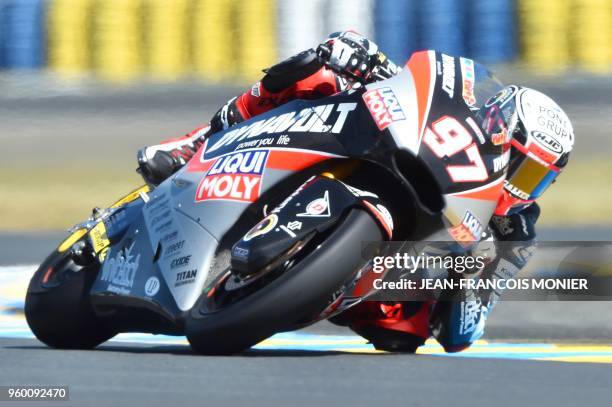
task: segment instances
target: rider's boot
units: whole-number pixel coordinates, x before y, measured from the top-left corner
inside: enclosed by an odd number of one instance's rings
[[[167,140],[159,144],[143,148],[138,153],[138,171],[149,185],[156,186],[177,171],[189,161],[201,146],[209,135],[224,130],[237,123],[244,121],[249,116],[240,110],[238,98],[234,97],[216,112],[208,125],[200,127],[182,137]]]
[[[204,142],[205,138],[211,126],[207,125],[198,128],[182,137],[166,140],[159,144],[146,147],[138,151],[137,157],[139,166],[138,171],[148,184],[156,186],[180,169],[186,163],[190,160]]]

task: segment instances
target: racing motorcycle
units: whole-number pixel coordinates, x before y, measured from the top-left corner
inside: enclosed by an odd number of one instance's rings
[[[414,54],[398,76],[317,100],[296,100],[209,137],[194,157],[181,170],[155,188],[140,187],[106,209],[95,209],[90,219],[72,228],[69,235],[47,258],[33,276],[27,292],[25,312],[29,326],[37,338],[49,346],[61,348],[92,348],[124,331],[185,335],[195,351],[207,354],[229,354],[245,350],[278,332],[293,330],[337,315],[370,297],[372,289],[363,286],[371,269],[370,260],[361,255],[362,243],[395,240],[418,241],[441,233],[460,242],[478,242],[503,188],[507,163],[503,153],[503,128],[485,126],[477,108],[503,87],[484,67],[469,59],[452,57],[429,50]]]

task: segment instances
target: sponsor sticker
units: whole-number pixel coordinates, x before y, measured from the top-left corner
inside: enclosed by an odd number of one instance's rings
[[[189,269],[191,270],[182,271],[178,273],[177,273],[175,282],[174,286],[176,287],[192,283],[195,281],[197,274],[197,269]]]
[[[110,245],[110,241],[108,240],[106,228],[104,223],[105,222],[101,221],[93,227],[89,233],[94,253],[98,254],[99,253]]]
[[[449,228],[448,231],[451,236],[456,241],[464,246],[469,245],[474,242],[474,238],[468,228],[464,224],[459,224],[459,225]]]
[[[394,122],[407,119],[393,90],[389,87],[382,87],[384,88],[373,89],[368,91],[363,94],[363,98],[369,111],[374,119],[379,129],[383,130]]]
[[[249,241],[254,238],[258,236],[264,235],[271,231],[277,225],[278,221],[278,216],[275,214],[271,214],[263,219],[248,232],[245,235],[242,240]]]
[[[505,180],[504,183],[504,188],[508,191],[514,196],[524,200],[529,200],[529,194],[523,191],[514,185],[512,184],[507,180]]]
[[[484,229],[482,224],[474,214],[468,210],[465,211],[464,217],[462,221],[462,225],[465,226],[470,233],[474,241],[477,241],[481,239]]]
[[[451,99],[454,97],[455,79],[455,58],[445,54],[442,54],[442,89]]]
[[[163,243],[174,240],[178,237],[178,230],[175,230],[165,234],[160,240]]]
[[[492,144],[497,146],[502,145],[506,143],[508,139],[508,133],[507,129],[503,128],[500,132],[492,134],[491,138]]]
[[[468,246],[473,243],[481,240],[484,229],[483,225],[473,213],[468,210],[465,213],[461,223],[448,229],[449,233],[453,239],[463,246]]]
[[[109,283],[107,290],[113,292],[124,294],[129,294],[133,285],[137,270],[138,270],[140,259],[140,254],[136,255],[133,254],[134,242],[131,246],[119,251],[115,257],[111,258],[107,261],[100,280]]]
[[[563,148],[561,144],[555,138],[551,136],[546,133],[539,131],[532,131],[531,134],[534,139],[538,141],[539,144],[548,149],[554,152],[559,154],[563,152]]]
[[[255,121],[225,132],[222,137],[202,153],[201,160],[204,160],[204,156],[217,150],[235,143],[241,143],[247,140],[257,138],[265,134],[292,133],[340,133],[350,113],[356,109],[358,103],[339,103],[314,106],[305,108],[299,111],[292,111]]]
[[[301,230],[302,224],[302,222],[298,221],[291,221],[285,226],[290,230]]]
[[[176,242],[169,245],[164,249],[164,256],[167,257],[180,253],[181,249],[183,249],[185,243],[185,239],[180,241]]]
[[[160,287],[160,282],[158,278],[156,277],[151,277],[146,281],[144,289],[147,296],[152,297],[156,295],[159,291]]]
[[[268,150],[252,150],[227,155],[217,158],[215,162],[201,181],[196,191],[195,201],[200,202],[211,200],[230,200],[244,202],[254,202],[259,198],[262,178],[265,168],[265,164],[269,153]]]
[[[510,157],[510,151],[509,149],[501,155],[495,158],[494,158],[493,162],[494,166],[494,172],[497,172],[503,170],[508,164]]]
[[[287,225],[280,225],[280,229],[281,229],[287,233],[287,234],[293,238],[297,236],[293,231],[296,230],[301,230],[302,224],[302,222],[298,221],[292,221],[287,223]]]
[[[162,194],[154,196],[147,202],[146,206],[151,213],[156,213],[161,211],[170,207],[170,200],[166,194]]]
[[[481,301],[479,297],[474,300],[466,301],[462,301],[460,304],[461,310],[460,315],[459,334],[464,335],[473,334],[477,327],[478,327],[481,315]]]
[[[192,255],[188,255],[184,256],[178,257],[171,261],[170,266],[171,269],[174,269],[189,265]]]
[[[280,135],[277,140],[276,143],[278,145],[288,145],[291,140],[289,136],[285,135]]]
[[[248,256],[250,251],[249,249],[242,248],[238,246],[235,246],[232,252],[235,257],[244,258],[245,260]]]
[[[153,216],[150,222],[150,226],[151,228],[155,227],[161,223],[162,222],[166,221],[171,215],[171,210],[169,209],[165,211],[159,214],[160,215]]]
[[[460,63],[462,78],[462,96],[465,102],[469,106],[476,106],[476,98],[474,93],[475,77],[474,60],[465,58],[460,58]]]
[[[298,217],[327,217],[331,216],[329,201],[329,192],[326,190],[323,197],[315,199],[309,203],[306,207],[305,212],[295,215]]]

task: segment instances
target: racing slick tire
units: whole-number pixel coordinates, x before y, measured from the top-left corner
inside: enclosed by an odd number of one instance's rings
[[[322,311],[329,302],[335,292],[352,277],[363,264],[361,253],[363,241],[383,241],[383,233],[373,217],[361,208],[353,208],[338,224],[328,236],[301,259],[269,283],[245,297],[224,307],[210,311],[206,309],[207,293],[203,294],[186,317],[185,330],[190,344],[196,352],[204,354],[233,354],[247,349],[278,332],[290,330],[302,321]]]
[[[110,327],[106,321],[96,316],[89,300],[89,291],[96,277],[99,268],[96,262],[93,266],[83,267],[74,263],[67,252],[61,253],[55,250],[40,266],[31,279],[26,296],[25,307],[25,315],[29,326],[37,339],[51,347],[70,349],[86,349],[93,348],[114,336],[116,332]]]

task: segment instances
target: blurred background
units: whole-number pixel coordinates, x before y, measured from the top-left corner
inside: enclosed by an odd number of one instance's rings
[[[353,29],[373,39],[391,59],[402,65],[414,50],[433,48],[454,55],[466,55],[491,66],[503,82],[529,85],[550,94],[567,112],[574,124],[578,144],[566,171],[540,201],[543,208],[541,224],[550,227],[578,227],[587,232],[612,226],[610,199],[612,138],[608,130],[612,117],[612,0],[189,0],[0,0],[0,209],[0,231],[62,230],[86,217],[93,206],[103,206],[142,182],[134,171],[136,149],[166,138],[179,136],[207,121],[220,105],[261,76],[261,69],[304,49],[314,47],[333,31]]]

